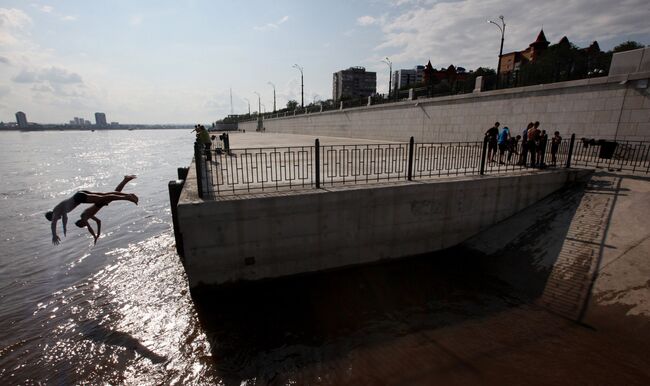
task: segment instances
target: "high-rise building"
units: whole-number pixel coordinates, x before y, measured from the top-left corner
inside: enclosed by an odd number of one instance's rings
[[[345,97],[352,98],[359,98],[371,96],[376,93],[376,72],[367,72],[364,67],[352,67],[345,70],[339,71],[333,74],[333,100],[339,100]]]
[[[19,128],[27,128],[28,126],[27,118],[25,113],[21,111],[19,111],[14,115],[16,116],[16,120]]]
[[[415,84],[422,83],[424,79],[424,72],[425,66],[419,65],[411,69],[401,69],[394,72],[392,78],[392,87],[396,90],[398,90],[409,85],[413,85]]]
[[[102,127],[103,127],[107,126],[107,123],[105,113],[97,112],[95,114],[96,125]]]

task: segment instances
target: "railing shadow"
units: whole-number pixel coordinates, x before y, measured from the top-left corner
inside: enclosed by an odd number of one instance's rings
[[[490,263],[484,267],[490,273],[506,281],[531,300],[550,311],[574,321],[581,322],[588,305],[589,299],[601,265],[604,251],[615,247],[605,244],[617,197],[625,194],[620,185],[622,178],[613,173],[597,172],[577,186],[567,188],[518,214],[511,220],[480,236],[474,243],[479,247],[490,239],[516,232],[517,236],[487,253]],[[519,222],[516,217],[529,220]]]

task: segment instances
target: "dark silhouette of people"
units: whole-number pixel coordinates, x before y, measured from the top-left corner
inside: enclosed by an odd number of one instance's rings
[[[554,135],[551,139],[551,146],[552,166],[556,167],[557,160],[556,156],[559,149],[560,143],[561,145],[562,138],[559,133],[560,132],[555,130]]]
[[[106,205],[112,201],[121,200],[131,201],[137,205],[138,201],[138,197],[134,194],[128,194],[120,192],[110,192],[106,193],[98,192],[92,192],[83,190],[76,193],[71,197],[57,204],[52,211],[48,211],[44,216],[51,222],[52,242],[54,245],[58,245],[60,241],[57,231],[57,223],[60,218],[62,220],[64,236],[66,236],[67,230],[67,214],[76,208],[80,204],[91,204]]]
[[[75,222],[76,226],[81,228],[86,227],[94,239],[94,243],[95,245],[100,235],[101,229],[101,221],[96,216],[100,209],[109,203],[101,204],[96,204],[98,203],[92,205],[82,212],[80,219]],[[121,192],[125,185],[130,181],[136,178],[136,175],[126,175],[120,183],[115,189],[116,192]],[[89,222],[90,218],[91,219],[96,222],[97,228],[96,234],[92,227]]]
[[[530,166],[534,168],[537,164],[537,149],[539,145],[540,136],[541,132],[538,128],[540,123],[537,120],[533,125],[528,131],[528,141],[527,139],[528,152],[530,155]]]
[[[499,122],[495,122],[494,126],[487,130],[485,134],[488,144],[488,162],[494,162],[494,156],[497,150],[497,138],[499,134],[498,128],[501,124]]]

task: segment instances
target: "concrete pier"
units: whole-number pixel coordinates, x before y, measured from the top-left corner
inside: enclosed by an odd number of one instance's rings
[[[243,280],[253,280],[313,272],[430,252],[453,246],[531,205],[587,172],[567,169],[542,172],[537,171],[497,177],[478,176],[414,182],[395,182],[379,184],[336,187],[219,197],[215,200],[203,200],[198,197],[194,170],[190,171],[177,207],[178,219],[184,243],[184,263],[191,287],[214,285]]]

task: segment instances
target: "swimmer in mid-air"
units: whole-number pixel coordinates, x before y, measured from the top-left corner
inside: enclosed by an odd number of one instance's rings
[[[138,197],[134,194],[128,194],[117,191],[104,193],[100,192],[92,192],[83,190],[74,194],[72,197],[65,200],[56,205],[53,210],[46,213],[45,216],[51,222],[52,238],[52,243],[57,246],[60,241],[57,231],[57,223],[60,218],[62,220],[64,236],[66,235],[67,229],[67,214],[76,208],[80,204],[95,204],[106,205],[112,201],[121,200],[131,201],[137,205],[138,201]]]
[[[95,245],[100,235],[101,227],[101,220],[95,216],[99,211],[102,207],[106,206],[110,202],[103,202],[101,203],[96,203],[90,206],[82,212],[80,219],[75,222],[75,225],[80,228],[87,227],[89,233],[93,236]],[[121,192],[125,185],[131,180],[137,177],[134,175],[126,175],[117,187],[115,188],[115,192]],[[90,219],[94,220],[97,225],[97,232],[95,233],[92,227],[89,222],[89,218]]]

